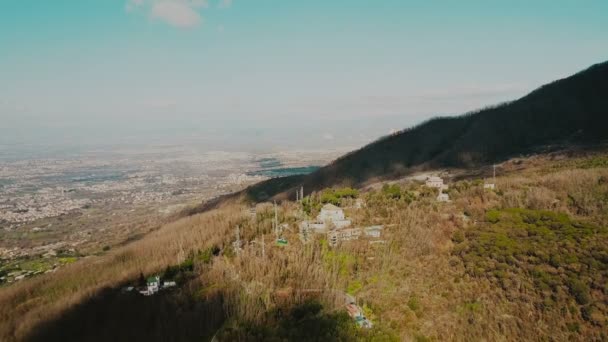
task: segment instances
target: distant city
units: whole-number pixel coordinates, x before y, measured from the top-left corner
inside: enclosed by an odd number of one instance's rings
[[[49,265],[40,268],[40,262],[31,270],[21,266],[22,271],[10,275],[4,282],[16,281],[41,272],[50,272],[61,266],[66,257],[72,258],[83,257],[139,237],[158,226],[162,219],[182,210],[218,196],[236,191],[254,183],[273,177],[311,172],[340,155],[344,150],[282,152],[278,153],[214,152],[199,152],[177,147],[142,151],[101,151],[73,153],[47,157],[29,155],[0,160],[0,268],[12,269],[14,264],[24,260],[40,259]]]

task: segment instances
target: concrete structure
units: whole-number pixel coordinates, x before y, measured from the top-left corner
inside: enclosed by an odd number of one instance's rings
[[[448,194],[447,194],[440,192],[436,198],[438,202],[447,202],[449,201],[449,197]]]
[[[337,229],[345,228],[351,225],[351,221],[346,219],[344,213],[342,209],[332,204],[327,203],[323,206],[320,213],[317,217],[317,222],[322,223],[326,223],[326,228],[330,228],[327,225],[333,225]]]
[[[154,293],[157,292],[160,288],[160,277],[158,276],[154,276],[147,279],[147,286],[148,290]]]
[[[344,220],[346,218],[342,209],[332,204],[328,203],[323,206],[317,218],[319,222]]]
[[[147,279],[145,288],[140,290],[140,293],[146,296],[150,296],[153,295],[159,291],[161,285],[159,276],[152,276]]]
[[[493,168],[493,176],[492,181],[491,183],[486,181],[484,184],[484,189],[489,189],[493,190],[495,189],[496,179],[496,166],[494,163]]]
[[[168,288],[175,287],[177,285],[175,281],[164,281],[163,284],[163,290],[164,288]]]
[[[380,237],[383,230],[383,226],[381,225],[373,225],[375,226],[371,226],[364,228],[365,235],[369,237],[378,238]]]
[[[322,207],[321,211],[317,217],[315,222],[304,221],[299,224],[299,229],[301,234],[304,232],[326,233],[329,229],[342,229],[351,226],[351,221],[346,218],[342,209],[332,204],[327,204]]]
[[[426,179],[425,184],[427,187],[436,188],[443,188],[444,186],[443,179],[439,177],[435,176],[431,176]]]
[[[318,233],[325,233],[327,229],[327,227],[326,223],[304,221],[300,223],[299,228],[300,228],[300,232],[304,231]]]
[[[360,228],[353,228],[351,229],[332,230],[328,232],[328,241],[330,246],[336,246],[339,242],[358,239],[361,236],[362,232]]]

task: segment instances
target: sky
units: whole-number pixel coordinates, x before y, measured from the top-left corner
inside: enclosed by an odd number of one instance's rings
[[[212,149],[281,149],[332,146],[360,146],[378,137],[438,115],[454,115],[523,96],[540,85],[571,74],[608,59],[608,0],[413,1],[405,0],[288,0],[0,0],[0,144],[15,146],[35,144],[110,144],[197,143]]]

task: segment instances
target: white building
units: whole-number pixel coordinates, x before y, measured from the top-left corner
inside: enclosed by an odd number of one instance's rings
[[[164,281],[163,284],[163,288],[168,288],[175,287],[177,285],[175,281]]]
[[[342,209],[332,204],[327,203],[323,206],[320,213],[317,217],[317,221],[321,223],[325,223],[326,225],[331,223],[337,229],[345,228],[351,225],[351,221],[346,219],[344,213]]]
[[[318,233],[325,233],[327,229],[327,227],[326,223],[311,222],[307,221],[304,221],[299,224],[299,227],[300,233],[307,233],[311,232]]]
[[[383,230],[383,226],[381,225],[373,225],[375,226],[371,226],[367,227],[364,229],[365,235],[371,237],[375,238],[379,238],[380,237]]]
[[[431,176],[427,178],[425,184],[427,187],[436,188],[443,188],[444,184],[443,179],[439,177],[435,176]]]
[[[449,200],[449,195],[445,193],[440,192],[437,197],[436,200],[439,202],[448,202]]]
[[[351,221],[346,218],[342,209],[332,204],[326,204],[322,207],[321,211],[317,217],[316,222],[302,221],[299,226],[300,233],[306,232],[325,233],[330,229],[340,229],[348,227],[351,225]]]
[[[485,183],[483,187],[485,188],[483,189],[489,189],[494,190],[495,188],[495,184],[493,183]]]
[[[345,220],[345,216],[343,210],[340,208],[332,204],[327,203],[329,204],[325,204],[322,208],[321,211],[317,217],[317,220],[320,222]]]
[[[360,228],[351,228],[353,229],[331,230],[328,234],[328,241],[331,246],[336,246],[339,242],[343,241],[354,240],[358,239],[362,233]]]
[[[148,292],[149,294],[153,294],[159,291],[160,287],[160,277],[158,276],[154,276],[147,279],[147,286]]]

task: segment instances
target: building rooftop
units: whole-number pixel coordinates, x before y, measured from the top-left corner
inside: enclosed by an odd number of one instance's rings
[[[341,208],[334,205],[330,203],[326,203],[322,208],[322,210],[334,211],[338,210],[342,210]]]

